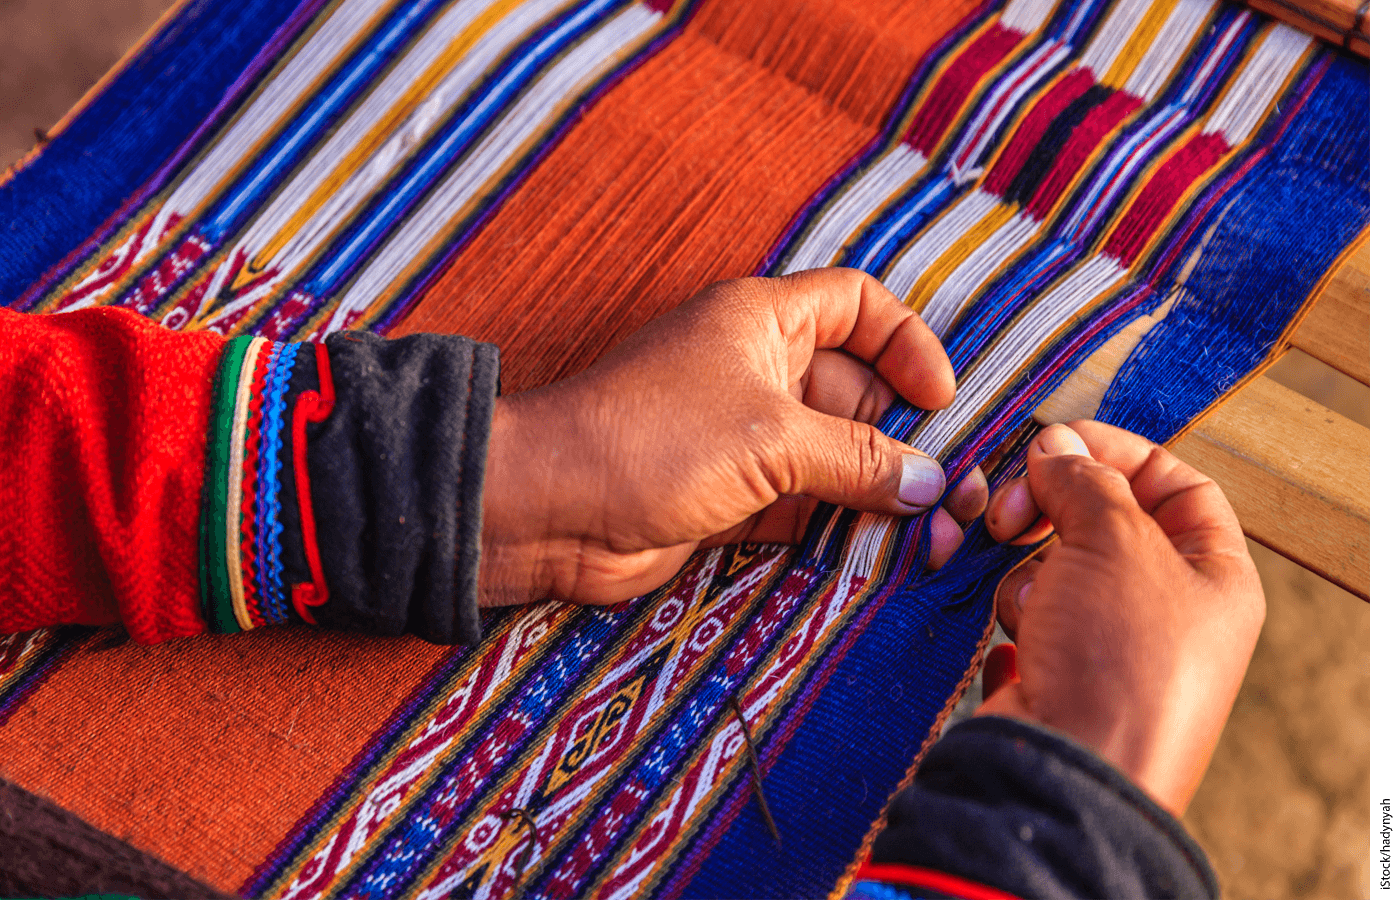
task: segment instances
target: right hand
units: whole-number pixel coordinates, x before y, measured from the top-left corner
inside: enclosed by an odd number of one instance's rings
[[[1180,816],[1198,786],[1242,682],[1264,618],[1264,595],[1237,519],[1218,485],[1159,446],[1121,429],[1091,421],[1046,427],[1028,449],[1028,476],[1005,484],[992,496],[985,521],[994,539],[1025,543],[1043,538],[1052,525],[1059,538],[1039,560],[1031,560],[1006,578],[997,593],[998,614],[1006,631],[1017,643],[1013,658],[1001,651],[985,677],[987,698],[977,713],[1009,716],[1054,728],[1096,751],[1172,812]]]

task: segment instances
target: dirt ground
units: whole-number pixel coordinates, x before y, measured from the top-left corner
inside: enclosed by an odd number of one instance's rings
[[[1276,898],[1358,898],[1367,896],[1369,704],[1369,605],[1256,544],[1252,548],[1265,585],[1270,612],[1243,690],[1203,786],[1187,814],[1187,827],[1203,844],[1218,869],[1227,897],[1237,900]],[[0,169],[17,160],[35,144],[35,129],[51,127],[165,11],[167,0],[0,0]],[[1271,377],[1368,426],[1369,390],[1296,352],[1269,373]]]

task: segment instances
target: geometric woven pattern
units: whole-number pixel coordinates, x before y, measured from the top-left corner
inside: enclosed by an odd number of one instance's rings
[[[952,481],[981,464],[995,483],[1017,474],[1034,407],[1087,355],[1140,315],[1160,317],[1111,385],[1099,417],[1165,441],[1261,365],[1304,311],[1315,284],[1369,218],[1367,69],[1250,10],[1206,0],[1012,0],[989,3],[552,0],[254,0],[241,4],[188,3],[164,24],[51,143],[0,188],[0,244],[0,302],[35,313],[121,304],[170,326],[301,341],[343,329],[458,331],[502,345],[505,388],[529,388],[578,371],[633,328],[717,278],[847,264],[876,274],[942,336],[960,381],[953,408],[933,415],[896,403],[881,428],[943,460]],[[140,648],[74,629],[0,639],[0,774],[213,885],[251,897],[817,896],[837,888],[871,834],[885,804],[966,683],[990,624],[990,589],[1024,551],[995,546],[977,525],[943,571],[926,574],[923,523],[824,508],[801,547],[738,546],[698,553],[665,589],[610,608],[547,603],[485,615],[482,645],[457,649],[289,629]],[[774,841],[756,796],[752,746],[782,843]]]

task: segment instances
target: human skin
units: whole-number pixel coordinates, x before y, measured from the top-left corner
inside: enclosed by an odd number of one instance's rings
[[[941,345],[923,320],[868,274],[852,269],[820,269],[778,278],[748,278],[714,284],[629,337],[584,372],[549,386],[499,398],[493,420],[483,499],[483,549],[478,593],[484,606],[518,603],[549,596],[586,603],[611,603],[639,595],[663,585],[696,549],[744,540],[792,543],[800,539],[819,501],[897,515],[923,512],[939,501],[945,482],[937,462],[872,427],[897,395],[927,410],[945,408],[954,398],[954,374]],[[963,539],[960,525],[983,513],[988,483],[978,470],[963,480],[930,519],[932,568],[946,563]]]
[[[898,516],[924,511],[943,493],[942,472],[932,460],[872,427],[897,395],[924,409],[943,409],[953,400],[954,376],[940,343],[919,317],[870,276],[855,270],[824,269],[773,279],[745,279],[715,284],[643,328],[573,379],[498,400],[488,452],[479,597],[485,606],[520,603],[548,596],[588,603],[617,602],[663,585],[696,549],[741,540],[790,543],[800,540],[819,500]],[[979,470],[964,479],[931,518],[930,568],[946,563],[963,539],[960,526],[986,511],[989,531],[998,540],[1029,543],[1060,533],[1049,551],[1007,577],[998,593],[998,615],[1018,644],[994,651],[984,681],[992,688],[979,712],[1014,717],[1056,729],[1097,752],[1179,816],[1199,783],[1243,678],[1264,614],[1262,591],[1234,514],[1216,484],[1142,437],[1092,421],[1043,430],[1028,451],[1028,477],[1004,484],[988,504],[987,483]]]
[[[977,713],[1004,715],[1057,729],[1098,752],[1174,814],[1182,814],[1200,782],[1242,682],[1266,612],[1262,588],[1239,525],[1222,491],[1214,482],[1147,439],[1099,422],[1081,421],[1045,428],[1027,450],[1028,475],[1003,485],[991,499],[985,521],[997,540],[1038,541],[1052,525],[1058,538],[1042,555],[1006,577],[997,594],[998,614],[1016,648],[997,651],[985,677],[987,698]]]

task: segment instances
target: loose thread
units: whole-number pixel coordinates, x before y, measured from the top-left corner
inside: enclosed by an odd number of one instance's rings
[[[526,865],[533,856],[535,849],[539,842],[538,826],[532,814],[525,808],[516,807],[506,811],[502,816],[507,822],[518,818],[524,822],[528,831],[526,851],[517,857],[514,874],[514,881],[509,896],[514,896],[521,886]]]
[[[750,729],[736,698],[731,697],[728,703],[740,725],[748,757],[755,776],[756,793],[762,815],[770,832],[780,848],[782,841],[780,832],[767,801],[763,783],[763,774]]]

